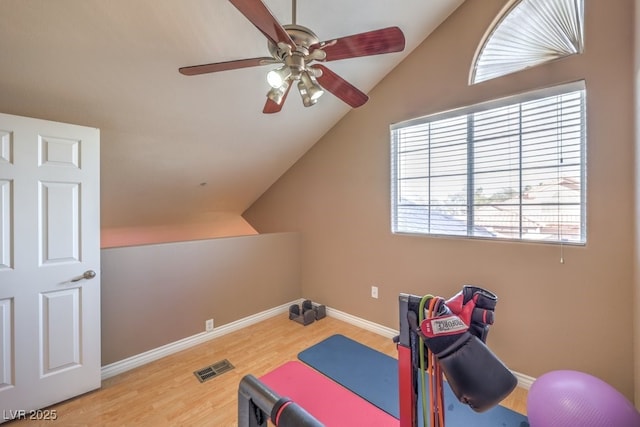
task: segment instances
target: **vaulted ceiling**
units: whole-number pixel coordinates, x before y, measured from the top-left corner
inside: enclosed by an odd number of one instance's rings
[[[227,0],[1,0],[0,5],[0,112],[91,126],[101,129],[101,211],[103,228],[193,221],[216,212],[240,214],[351,109],[332,95],[326,93],[315,106],[306,108],[293,90],[280,113],[267,115],[261,113],[269,87],[264,76],[273,65],[188,77],[178,73],[178,67],[268,55],[266,38]],[[403,52],[331,62],[326,65],[366,94],[445,19],[464,0],[321,0],[298,0],[296,22],[310,28],[323,40],[397,25],[405,33],[406,47]],[[292,23],[292,0],[265,0],[265,4],[282,24]]]

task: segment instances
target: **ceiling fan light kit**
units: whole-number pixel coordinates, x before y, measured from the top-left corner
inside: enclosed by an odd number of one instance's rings
[[[315,104],[320,97],[324,94],[324,92],[317,82],[315,78],[310,75],[308,71],[303,71],[300,76],[300,80],[298,83],[298,89],[302,98],[304,107],[308,107]]]
[[[283,66],[279,68],[272,70],[267,73],[267,81],[272,88],[280,88],[284,83],[288,81],[289,77],[291,77],[292,73],[290,68],[286,66]]]
[[[262,113],[275,113],[280,111],[291,87],[295,81],[305,108],[314,105],[326,90],[355,109],[367,102],[368,96],[332,71],[320,64],[313,63],[404,51],[405,41],[402,31],[397,27],[390,27],[321,42],[317,36],[308,28],[294,24],[282,26],[261,0],[228,0],[268,39],[268,49],[271,57],[253,58],[184,67],[179,69],[180,73],[189,76],[242,68],[272,64],[282,64],[265,75],[271,88],[267,94],[267,100]],[[293,0],[293,14],[295,18],[296,4]]]
[[[282,104],[290,87],[290,81],[285,79],[279,87],[272,87],[267,94],[267,96],[270,100],[278,105]]]

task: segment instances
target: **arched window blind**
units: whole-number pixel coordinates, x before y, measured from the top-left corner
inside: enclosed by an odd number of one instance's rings
[[[586,242],[586,152],[585,95],[584,82],[577,82],[391,125],[392,229],[394,233],[426,234],[582,244]]]
[[[496,23],[484,40],[471,68],[470,83],[474,84],[567,56],[582,53],[584,45],[584,0],[517,0]]]

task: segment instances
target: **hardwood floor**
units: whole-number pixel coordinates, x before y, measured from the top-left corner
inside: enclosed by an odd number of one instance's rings
[[[239,382],[244,375],[251,374],[259,377],[287,361],[296,360],[299,352],[329,336],[339,333],[392,356],[397,357],[395,345],[390,339],[329,317],[323,319],[305,327],[289,320],[284,314],[191,348],[105,380],[101,389],[61,403],[46,409],[54,412],[58,419],[42,421],[15,420],[5,424],[12,427],[61,425],[70,426],[201,426],[225,427],[237,425],[237,391]],[[199,382],[193,372],[223,359],[227,359],[234,365],[234,369],[204,383]],[[524,415],[526,407],[526,389],[516,389],[502,404]]]

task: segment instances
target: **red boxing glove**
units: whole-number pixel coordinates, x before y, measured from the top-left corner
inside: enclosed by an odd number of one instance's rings
[[[469,327],[470,332],[485,342],[487,337],[489,325],[494,324],[494,311],[497,301],[496,295],[482,288],[471,285],[464,285],[462,291],[446,301],[446,305],[452,312],[460,317]]]

